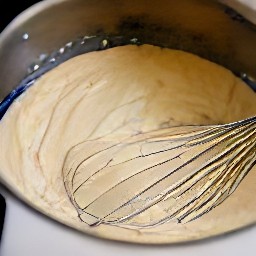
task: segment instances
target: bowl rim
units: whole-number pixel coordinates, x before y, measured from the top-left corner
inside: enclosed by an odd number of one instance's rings
[[[41,0],[41,1],[29,7],[16,16],[4,29],[0,34],[0,49],[1,49],[3,45],[5,40],[12,34],[15,29],[25,22],[39,13],[49,8],[54,5],[64,2],[69,1],[67,0]]]

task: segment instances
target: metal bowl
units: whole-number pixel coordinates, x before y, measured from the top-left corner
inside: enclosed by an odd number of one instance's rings
[[[234,11],[216,1],[200,0],[182,0],[178,1],[160,0],[156,1],[138,0],[125,1],[109,0],[46,0],[32,7],[16,18],[3,32],[0,37],[0,79],[1,83],[0,92],[0,98],[6,96],[27,74],[30,65],[40,58],[40,55],[52,53],[67,43],[79,37],[101,35],[123,36],[130,38],[135,38],[140,42],[187,51],[195,54],[226,67],[242,78],[251,82],[256,75],[256,27]],[[187,240],[175,237],[162,240],[152,240],[156,238],[139,238],[139,233],[129,241],[138,242],[155,243],[178,242]],[[188,241],[206,237],[210,234],[200,234],[194,237],[187,237]],[[117,234],[112,234],[110,238],[118,240],[125,240]],[[105,236],[94,232],[90,232],[97,236]],[[210,235],[219,234],[218,230]],[[244,223],[240,226],[248,225],[252,223]],[[15,187],[10,189],[15,191]]]
[[[150,43],[191,52],[224,66],[238,74],[246,74],[250,77],[256,77],[256,28],[232,10],[216,1],[198,0],[185,0],[174,2],[166,0],[152,1],[141,0],[137,1],[96,0],[46,0],[32,7],[16,18],[2,33],[0,37],[0,78],[1,84],[0,97],[6,96],[20,81],[26,75],[29,65],[38,58],[41,54],[50,53],[70,41],[80,36],[91,35],[118,35],[135,37],[144,43]]]

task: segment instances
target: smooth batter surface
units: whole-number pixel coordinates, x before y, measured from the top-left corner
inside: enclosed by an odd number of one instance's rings
[[[13,104],[0,123],[0,171],[2,180],[31,205],[48,215],[70,226],[95,235],[113,239],[138,242],[161,243],[193,240],[228,231],[255,221],[256,206],[254,197],[256,185],[255,167],[231,197],[208,214],[197,220],[183,225],[170,223],[164,227],[150,229],[134,230],[105,225],[90,227],[79,219],[75,208],[68,198],[63,181],[63,166],[68,152],[76,145],[85,141],[108,137],[121,139],[149,131],[187,124],[219,124],[237,121],[255,115],[256,111],[255,106],[256,95],[242,82],[229,71],[215,64],[188,53],[145,45],[143,46],[125,46],[87,54],[70,60],[45,75]]]

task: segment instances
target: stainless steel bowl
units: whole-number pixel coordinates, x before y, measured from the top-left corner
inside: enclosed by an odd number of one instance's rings
[[[111,0],[45,0],[26,11],[13,21],[0,36],[0,99],[8,94],[26,75],[29,66],[37,60],[41,54],[48,54],[58,49],[70,41],[83,36],[103,35],[124,36],[130,38],[136,38],[139,42],[152,44],[191,52],[224,66],[245,79],[256,77],[256,27],[232,10],[216,1],[202,0],[182,0],[178,1],[162,0],[155,1],[139,0],[122,1]]]
[[[135,37],[144,43],[149,43],[192,52],[226,67],[238,74],[246,74],[250,77],[256,77],[256,27],[245,20],[229,8],[215,1],[201,0],[187,0],[175,1],[161,0],[157,1],[135,0],[128,1],[106,0],[45,0],[29,9],[15,19],[3,32],[0,37],[0,79],[1,83],[0,90],[0,99],[13,89],[27,73],[28,66],[39,58],[40,54],[50,53],[63,45],[79,36],[92,35],[118,35]],[[24,37],[27,33],[28,39]]]

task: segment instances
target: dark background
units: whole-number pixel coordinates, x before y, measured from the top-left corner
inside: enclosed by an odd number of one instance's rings
[[[39,2],[39,0],[18,0],[14,1],[8,0],[6,1],[0,0],[0,32],[21,12],[29,7],[35,3]]]

